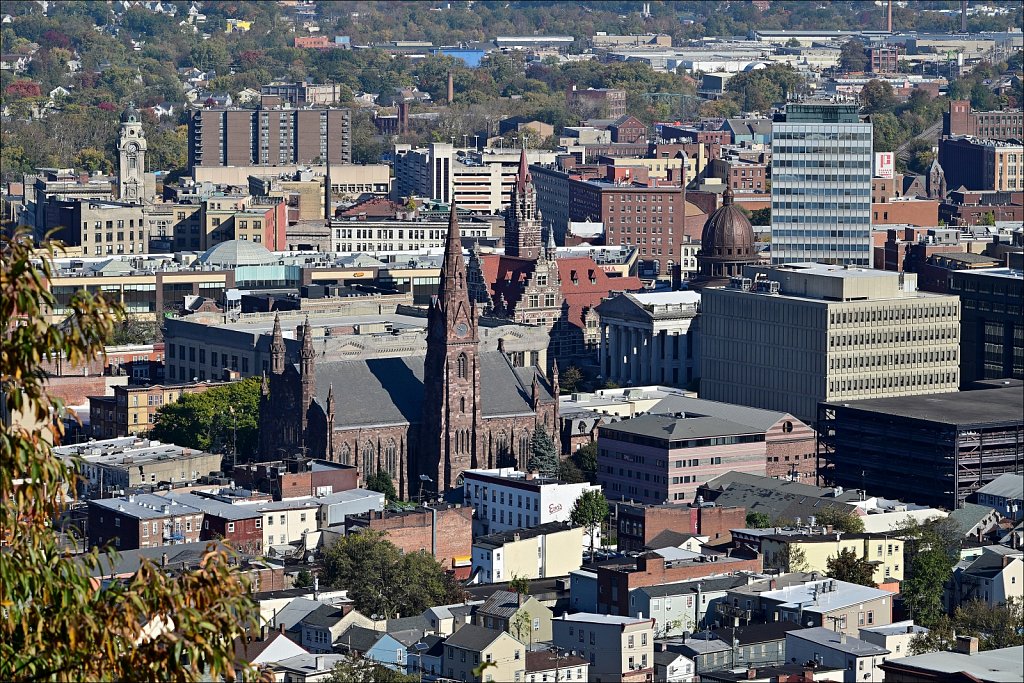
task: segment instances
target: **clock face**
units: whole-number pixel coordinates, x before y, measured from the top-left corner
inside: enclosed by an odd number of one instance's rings
[[[468,336],[469,328],[465,322],[461,322],[456,325],[455,330],[455,334],[460,338]]]

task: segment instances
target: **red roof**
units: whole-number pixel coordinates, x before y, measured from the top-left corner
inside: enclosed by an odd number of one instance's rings
[[[339,216],[346,217],[358,216],[364,214],[369,217],[387,217],[391,218],[395,217],[396,212],[407,210],[404,206],[383,197],[370,197],[338,213]]]
[[[614,292],[643,290],[643,286],[638,277],[610,277],[591,257],[573,257],[557,259],[563,297],[569,306],[569,322],[580,328],[585,328],[584,314],[586,310],[595,307]],[[534,269],[534,260],[498,255],[481,255],[480,259],[483,276],[493,301],[500,292],[508,309],[514,310],[522,295],[524,282]]]

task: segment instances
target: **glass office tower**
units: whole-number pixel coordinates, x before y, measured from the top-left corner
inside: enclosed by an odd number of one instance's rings
[[[802,262],[835,263],[870,267],[872,263],[871,225],[872,125],[859,119],[857,104],[814,103],[788,103],[785,115],[772,124],[772,229],[771,264]]]

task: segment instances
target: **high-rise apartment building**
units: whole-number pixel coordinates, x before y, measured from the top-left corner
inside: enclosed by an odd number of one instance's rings
[[[772,127],[772,263],[822,262],[871,267],[872,255],[871,228],[872,124],[860,120],[857,104],[788,103],[785,115]]]
[[[296,109],[260,108],[255,110],[241,109],[202,109],[195,112],[189,122],[189,168],[217,166],[283,166],[293,164],[329,163],[338,164],[351,163],[351,113],[349,109]]]
[[[725,288],[709,288],[702,291],[701,350],[701,398],[787,412],[808,423],[815,419],[819,402],[950,392],[958,389],[960,372],[960,302],[957,297],[916,291],[916,275],[810,263],[777,266],[749,266]]]

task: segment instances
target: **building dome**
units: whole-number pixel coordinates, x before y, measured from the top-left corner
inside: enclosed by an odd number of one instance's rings
[[[135,123],[141,121],[141,115],[131,102],[122,113],[121,120],[124,123]]]
[[[707,257],[729,260],[749,260],[756,257],[754,232],[750,221],[739,207],[734,204],[732,190],[728,187],[723,196],[723,205],[709,216],[703,228],[701,242],[701,252]]]
[[[695,281],[700,286],[725,284],[729,277],[742,274],[744,266],[756,264],[757,258],[756,242],[752,225],[742,210],[734,204],[734,196],[731,188],[727,187],[723,197],[723,205],[708,216],[702,232],[701,245],[698,257],[699,274]]]
[[[260,244],[244,240],[230,240],[215,245],[199,256],[196,262],[204,266],[211,266],[215,268],[230,269],[242,266],[258,266],[276,263],[277,259],[270,251]]]

